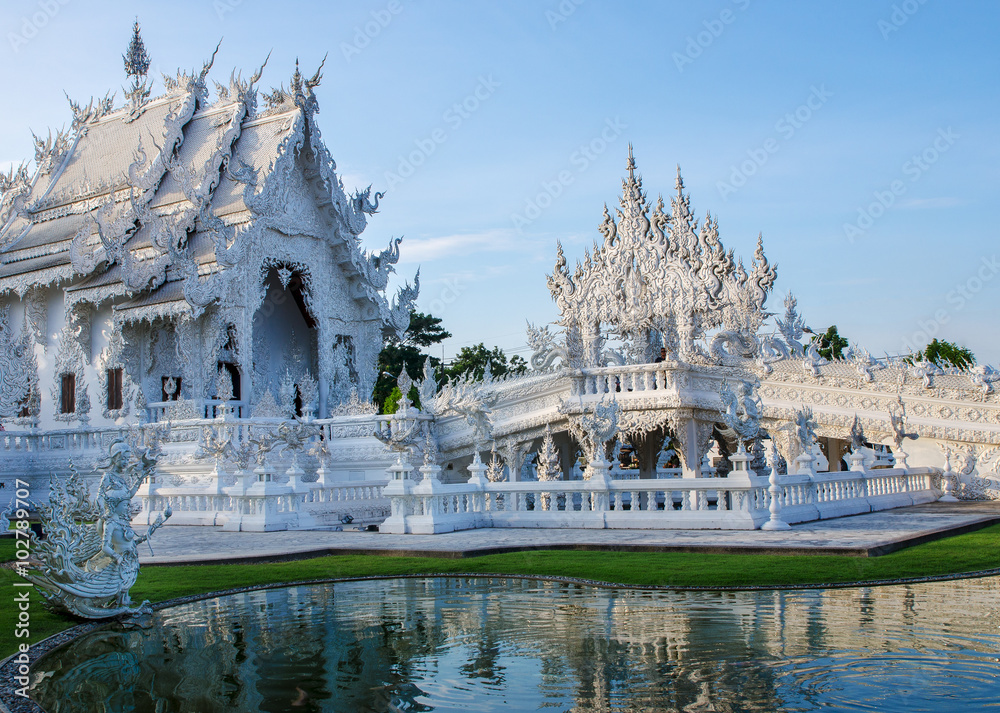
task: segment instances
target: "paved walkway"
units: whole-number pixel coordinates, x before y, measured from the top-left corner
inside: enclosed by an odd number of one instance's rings
[[[185,526],[163,527],[153,537],[154,557],[143,544],[146,555],[139,560],[144,564],[170,564],[275,560],[332,554],[386,554],[449,557],[460,557],[535,549],[600,549],[624,551],[693,551],[874,556],[1000,521],[1000,502],[969,502],[961,503],[935,503],[796,525],[784,532],[721,530],[617,530],[492,528],[433,535],[393,535],[370,532],[295,531],[266,533],[226,533],[217,528]]]

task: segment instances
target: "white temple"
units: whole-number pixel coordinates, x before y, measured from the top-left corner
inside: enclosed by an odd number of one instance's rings
[[[999,497],[1000,409],[994,369],[957,370],[874,358],[856,346],[848,359],[829,362],[802,340],[804,323],[790,295],[775,334],[766,334],[766,302],[777,275],[759,240],[749,268],[723,247],[715,219],[697,220],[679,175],[670,207],[649,204],[631,150],[616,216],[605,207],[600,241],[570,270],[560,245],[549,286],[561,314],[555,329],[529,327],[533,372],[501,381],[437,384],[428,372],[419,383],[422,411],[405,402],[395,416],[378,416],[369,400],[385,335],[405,331],[419,286],[406,284],[391,301],[384,293],[399,255],[399,239],[377,254],[362,251],[359,238],[381,197],[368,191],[347,195],[316,125],[318,71],[308,79],[296,68],[289,87],[258,93],[262,68],[246,82],[235,73],[208,98],[209,60],[200,71],[165,79],[166,94],[151,99],[144,50],[133,41],[126,67],[135,80],[121,107],[108,97],[72,107],[72,128],[37,140],[34,175],[23,166],[0,178],[0,419],[0,482],[9,493],[15,478],[26,478],[40,498],[50,476],[85,470],[126,430],[133,440],[162,445],[158,476],[141,487],[145,516],[171,506],[171,523],[263,530],[336,526],[349,520],[381,523],[386,531],[413,532],[489,526],[756,527],[952,497]],[[628,467],[607,457],[631,452]]]

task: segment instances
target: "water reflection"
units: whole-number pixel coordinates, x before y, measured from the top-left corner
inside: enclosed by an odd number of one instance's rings
[[[151,630],[102,629],[47,657],[35,669],[34,697],[50,712],[339,711],[474,711],[551,709],[557,711],[799,711],[828,707],[859,710],[979,710],[996,705],[999,640],[997,633],[998,578],[892,587],[784,592],[653,592],[512,579],[426,578],[347,583],[254,592],[180,606],[158,614]]]

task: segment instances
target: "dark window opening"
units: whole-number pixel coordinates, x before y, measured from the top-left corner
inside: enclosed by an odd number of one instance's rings
[[[229,362],[220,362],[218,362],[218,369],[225,369],[229,374],[232,384],[233,400],[237,401],[241,400],[241,375],[238,366]]]
[[[31,396],[31,392],[23,399],[18,404],[19,408],[18,415],[17,413],[18,418],[29,418],[31,414],[29,405]]]
[[[232,324],[228,324],[226,332],[227,340],[222,349],[232,352],[236,352],[236,327]]]
[[[303,293],[303,280],[297,272],[289,283],[288,288],[306,324],[309,329],[315,329],[318,324],[311,314],[306,304],[305,297]]]
[[[302,400],[301,393],[297,384],[293,386],[295,395],[294,400],[294,407],[296,416],[300,417],[304,415],[303,408],[303,404]]]
[[[107,370],[107,387],[106,402],[108,410],[119,410],[123,408],[123,368],[112,368]]]
[[[75,413],[75,373],[67,373],[61,375],[61,386],[60,413],[65,414]]]

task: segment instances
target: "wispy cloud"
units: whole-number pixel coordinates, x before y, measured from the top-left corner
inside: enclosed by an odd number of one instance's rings
[[[344,186],[346,192],[350,194],[357,190],[362,190],[370,185],[373,185],[373,191],[380,190],[372,179],[363,174],[350,172],[351,173],[341,173],[340,178]]]
[[[526,246],[526,241],[518,236],[514,230],[496,229],[475,233],[467,233],[427,238],[405,239],[401,247],[400,264],[421,263],[456,256],[467,256],[480,252],[521,252]]]

